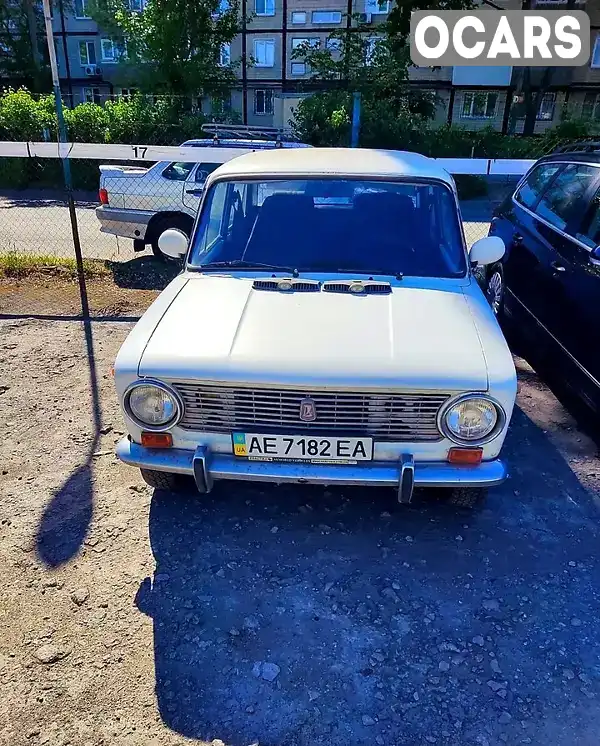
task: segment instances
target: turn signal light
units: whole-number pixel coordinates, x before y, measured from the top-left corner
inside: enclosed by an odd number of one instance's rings
[[[141,442],[144,447],[153,448],[171,448],[173,443],[171,434],[164,432],[142,432],[141,437]]]
[[[452,464],[463,465],[478,465],[482,462],[483,449],[479,448],[451,448],[448,453],[448,462]]]
[[[108,205],[109,203],[109,199],[108,192],[106,188],[100,188],[99,193],[99,199],[101,204],[104,205]]]

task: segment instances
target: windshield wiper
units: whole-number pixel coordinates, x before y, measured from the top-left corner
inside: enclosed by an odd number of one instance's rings
[[[383,275],[394,276],[398,280],[402,280],[404,276],[403,273],[396,271],[391,271],[388,269],[372,269],[368,270],[342,267],[335,270],[338,273],[343,273],[361,275]]]
[[[235,259],[237,260],[219,261],[211,262],[197,266],[196,269],[201,271],[207,269],[232,268],[255,269],[264,269],[272,271],[286,272],[297,278],[299,273],[298,269],[287,266],[249,261],[241,259]]]

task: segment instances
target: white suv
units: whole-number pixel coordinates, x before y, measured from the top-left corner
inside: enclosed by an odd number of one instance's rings
[[[283,130],[243,126],[203,125],[202,130],[215,133],[215,137],[186,141],[181,147],[203,149],[202,162],[192,161],[175,162],[161,161],[148,168],[136,166],[101,165],[99,197],[101,204],[96,210],[101,232],[133,239],[135,251],[143,251],[149,244],[157,258],[164,258],[159,246],[159,238],[165,230],[176,228],[189,237],[207,177],[223,162],[223,148],[232,149],[241,155],[256,150],[267,150],[282,147],[310,147],[300,143],[285,141]]]

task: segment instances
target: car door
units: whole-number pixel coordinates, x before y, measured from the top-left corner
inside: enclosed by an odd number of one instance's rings
[[[600,408],[600,346],[597,342],[600,319],[600,262],[598,248],[600,244],[600,184],[596,181],[593,194],[581,219],[570,226],[568,231],[573,238],[564,243],[559,250],[565,269],[560,276],[564,296],[566,313],[560,341],[584,372],[583,385],[587,382],[586,390],[595,403],[596,408]]]
[[[539,272],[544,276],[540,288],[546,296],[539,302],[544,316],[538,318],[550,333],[571,355],[578,357],[584,350],[585,345],[579,338],[582,320],[578,318],[581,310],[579,295],[583,287],[582,283],[586,277],[580,269],[589,265],[588,257],[580,254],[581,247],[572,237],[582,224],[591,201],[598,187],[600,168],[588,164],[574,163],[566,166],[543,192],[535,208],[536,232],[545,249],[547,263]]]
[[[218,163],[200,162],[197,166],[189,175],[184,185],[182,200],[184,205],[192,214],[196,214],[204,189],[204,185],[208,176],[222,164]]]
[[[504,266],[507,311],[522,316],[523,309],[527,312],[525,318],[531,315],[544,325],[551,311],[552,283],[552,264],[558,257],[551,241],[544,230],[545,226],[536,215],[535,210],[544,192],[561,174],[567,164],[548,162],[536,166],[521,184],[514,197],[503,209],[500,216],[492,222],[492,233],[502,238],[506,247]],[[522,330],[526,333],[533,327],[528,323]]]
[[[147,184],[147,205],[143,208],[159,211],[182,211],[182,185],[189,176],[195,166],[194,162],[173,162],[163,164],[153,175],[153,179]]]

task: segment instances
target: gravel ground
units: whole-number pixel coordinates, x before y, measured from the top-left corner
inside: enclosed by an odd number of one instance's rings
[[[600,466],[596,448],[526,365],[520,361],[519,403],[505,450],[513,475],[476,512],[458,511],[432,499],[405,509],[395,505],[393,491],[220,484],[210,496],[153,494],[134,471],[116,462],[112,452],[122,427],[108,370],[131,324],[115,320],[91,325],[97,389],[90,384],[84,329],[78,321],[1,320],[0,325],[0,420],[4,434],[0,446],[0,744],[155,746],[204,741],[235,746],[262,745],[435,744],[597,745],[600,728],[600,575],[598,509]]]

